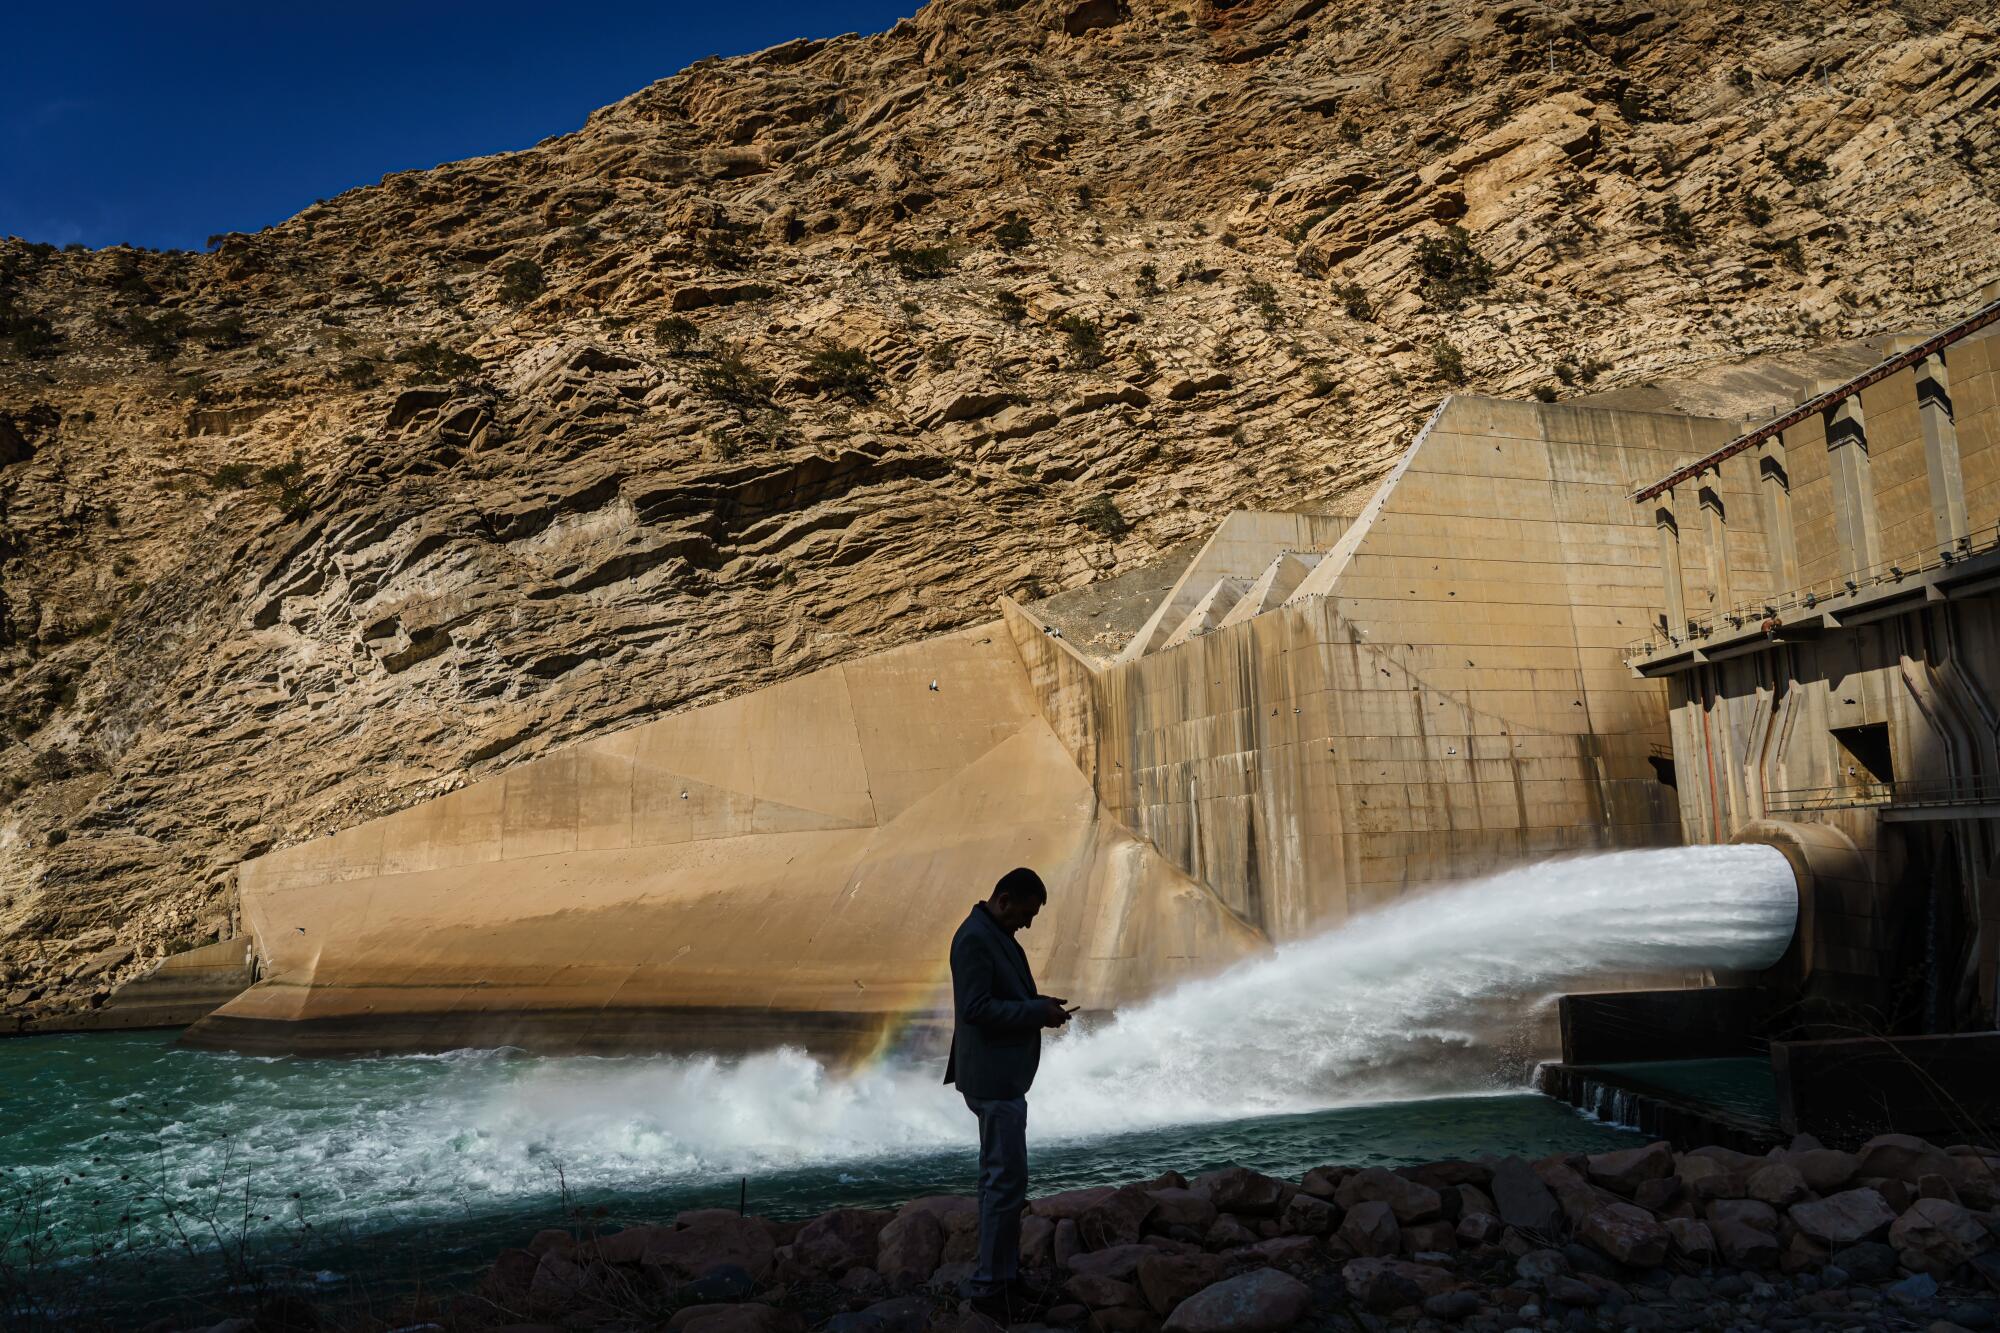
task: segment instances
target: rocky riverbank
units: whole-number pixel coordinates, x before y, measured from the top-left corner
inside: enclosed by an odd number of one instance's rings
[[[1804,1138],[1760,1158],[1713,1146],[1679,1154],[1666,1142],[1601,1154],[1436,1162],[1396,1169],[1323,1166],[1292,1182],[1241,1167],[1071,1191],[1034,1200],[1023,1223],[1024,1259],[1055,1293],[1014,1327],[1086,1328],[1114,1333],[1271,1333],[1283,1329],[1928,1329],[1935,1333],[2000,1326],[2000,1154],[1888,1134],[1847,1153]],[[976,1249],[976,1208],[967,1197],[932,1195],[891,1210],[840,1208],[800,1223],[707,1209],[603,1234],[591,1226],[547,1230],[498,1256],[476,1291],[396,1313],[401,1327],[435,1329],[669,1329],[681,1333],[974,1333],[994,1327],[954,1298]],[[250,1333],[264,1324],[232,1319],[207,1333]]]

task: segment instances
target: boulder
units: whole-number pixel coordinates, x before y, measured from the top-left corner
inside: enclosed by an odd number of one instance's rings
[[[1748,1196],[1780,1210],[1808,1198],[1812,1192],[1795,1166],[1784,1162],[1773,1162],[1752,1173],[1747,1180]]]
[[[1056,1225],[1044,1217],[1026,1216],[1022,1219],[1020,1237],[1020,1258],[1023,1265],[1031,1268],[1066,1267],[1054,1263],[1053,1240]],[[946,1262],[976,1258],[977,1233],[975,1216],[975,1226],[967,1231],[949,1233],[944,1256]]]
[[[1686,1188],[1679,1176],[1669,1175],[1664,1177],[1641,1181],[1634,1193],[1633,1198],[1638,1205],[1656,1213],[1663,1212],[1683,1199],[1686,1194]]]
[[[568,1251],[575,1249],[577,1244],[575,1236],[567,1230],[558,1228],[544,1228],[536,1233],[529,1241],[526,1246],[527,1251],[538,1258],[551,1250]]]
[[[1779,1247],[1774,1233],[1734,1217],[1725,1217],[1708,1223],[1718,1251],[1726,1263],[1739,1268],[1769,1268],[1778,1261]]]
[[[1568,1225],[1573,1228],[1581,1227],[1590,1215],[1602,1205],[1622,1201],[1619,1195],[1607,1189],[1592,1184],[1579,1169],[1559,1156],[1534,1162],[1532,1168],[1554,1195]]]
[[[501,1251],[481,1282],[481,1293],[501,1306],[517,1306],[525,1303],[540,1262],[539,1257],[526,1249],[511,1248]]]
[[[1142,1299],[1139,1290],[1133,1283],[1094,1274],[1073,1274],[1063,1285],[1063,1293],[1071,1299],[1093,1310],[1141,1305]]]
[[[1077,1223],[1073,1218],[1064,1218],[1055,1222],[1051,1243],[1051,1255],[1054,1265],[1060,1270],[1066,1270],[1074,1257],[1084,1252],[1079,1237]],[[1024,1231],[1026,1222],[1024,1217]]]
[[[1342,1216],[1333,1204],[1302,1191],[1294,1196],[1286,1205],[1279,1221],[1284,1231],[1292,1235],[1313,1236],[1330,1234],[1339,1224]]]
[[[1451,1253],[1457,1245],[1455,1224],[1442,1220],[1429,1222],[1414,1223],[1401,1228],[1400,1247],[1405,1254],[1428,1253]]]
[[[1424,1313],[1434,1319],[1447,1323],[1456,1323],[1467,1319],[1478,1312],[1482,1303],[1480,1293],[1470,1290],[1454,1290],[1427,1297],[1423,1303]]]
[[[1221,1212],[1258,1216],[1275,1215],[1281,1208],[1285,1193],[1283,1182],[1243,1167],[1228,1167],[1198,1176],[1191,1182],[1190,1189],[1207,1199]]]
[[[1158,1248],[1145,1244],[1128,1244],[1092,1252],[1077,1253],[1068,1260],[1067,1266],[1071,1273],[1114,1278],[1123,1281],[1135,1277],[1140,1262],[1144,1259],[1162,1253]]]
[[[1774,1234],[1778,1225],[1778,1213],[1772,1206],[1761,1201],[1749,1199],[1719,1199],[1710,1202],[1704,1211],[1705,1218],[1713,1224],[1721,1220],[1739,1221]]]
[[[597,1257],[604,1263],[616,1265],[635,1265],[641,1263],[659,1238],[671,1232],[671,1227],[646,1225],[642,1224],[628,1227],[597,1239],[595,1243]]]
[[[1629,1203],[1611,1203],[1599,1207],[1591,1212],[1579,1229],[1581,1238],[1618,1262],[1634,1267],[1651,1268],[1662,1262],[1668,1250],[1669,1235],[1663,1226],[1646,1210]]]
[[[1877,1284],[1894,1277],[1899,1267],[1899,1255],[1885,1243],[1870,1241],[1859,1243],[1836,1249],[1831,1256],[1831,1262],[1847,1273],[1853,1281],[1865,1284]]]
[[[773,1268],[775,1246],[769,1231],[759,1221],[718,1210],[702,1210],[697,1213],[683,1213],[672,1231],[656,1228],[642,1258],[645,1263],[656,1265],[680,1277],[693,1278],[724,1264],[737,1265],[759,1280]]]
[[[1358,1257],[1386,1257],[1396,1255],[1400,1249],[1400,1230],[1393,1208],[1384,1201],[1368,1201],[1358,1203],[1348,1209],[1337,1234]]]
[[[1149,1225],[1159,1228],[1180,1226],[1188,1228],[1199,1234],[1206,1231],[1218,1214],[1216,1207],[1209,1199],[1183,1187],[1151,1190],[1153,1209],[1149,1218]]]
[[[1149,1311],[1140,1307],[1114,1307],[1092,1312],[1089,1317],[1093,1333],[1159,1333],[1159,1320]],[[1033,1327],[1018,1325],[1014,1327]]]
[[[1862,1178],[1878,1177],[1899,1180],[1913,1186],[1926,1174],[1940,1174],[1956,1186],[1965,1179],[1965,1171],[1957,1159],[1924,1140],[1907,1135],[1885,1134],[1868,1141],[1860,1151],[1857,1175]]]
[[[1836,1192],[1846,1187],[1858,1173],[1859,1159],[1853,1154],[1832,1149],[1816,1148],[1788,1153],[1784,1160],[1798,1172],[1808,1188],[1816,1194],[1824,1195]]]
[[[1959,1194],[1950,1181],[1941,1175],[1934,1173],[1925,1173],[1917,1183],[1917,1194],[1920,1199],[1942,1199],[1956,1204],[1961,1202]]]
[[[1336,1198],[1339,1186],[1355,1169],[1347,1167],[1323,1166],[1308,1171],[1303,1178],[1301,1187],[1304,1192],[1323,1199],[1331,1200]]]
[[[1474,1213],[1485,1213],[1498,1217],[1497,1205],[1483,1187],[1470,1184],[1461,1184],[1448,1191],[1441,1191],[1441,1198],[1454,1191],[1458,1197],[1457,1218]],[[1489,1169],[1488,1180],[1490,1184],[1491,1174]]]
[[[1864,1187],[1843,1191],[1825,1198],[1793,1205],[1786,1214],[1796,1228],[1812,1238],[1837,1248],[1880,1236],[1896,1219],[1896,1214],[1878,1192]]]
[[[1081,1243],[1087,1249],[1102,1249],[1117,1245],[1136,1243],[1143,1233],[1145,1224],[1155,1206],[1151,1191],[1141,1184],[1119,1188],[1088,1208],[1076,1219]]]
[[[1456,1280],[1448,1270],[1431,1265],[1387,1258],[1357,1258],[1342,1267],[1341,1274],[1350,1297],[1370,1310],[1380,1313],[1417,1304],[1451,1289]]]
[[[1676,1250],[1684,1256],[1698,1263],[1707,1263],[1713,1259],[1717,1251],[1714,1235],[1707,1224],[1694,1219],[1670,1218],[1663,1223]]]
[[[1560,1250],[1545,1248],[1531,1250],[1519,1256],[1515,1263],[1515,1275],[1523,1282],[1533,1284],[1544,1284],[1552,1276],[1558,1274],[1569,1274],[1572,1270],[1569,1259]]]
[[[1828,1246],[1793,1228],[1786,1228],[1778,1260],[1781,1271],[1788,1274],[1824,1269],[1830,1250]]]
[[[1321,1248],[1314,1238],[1294,1236],[1268,1239],[1230,1254],[1224,1258],[1247,1262],[1262,1267],[1272,1267],[1295,1273],[1308,1272],[1321,1257]]]
[[[850,1298],[866,1301],[884,1298],[890,1293],[892,1286],[876,1269],[864,1266],[851,1266],[835,1281],[835,1286]],[[707,1279],[703,1279],[683,1289],[683,1296],[700,1288]],[[738,1295],[727,1299],[741,1299]]]
[[[1399,1224],[1435,1219],[1441,1215],[1441,1201],[1438,1191],[1380,1167],[1372,1167],[1358,1171],[1343,1181],[1336,1193],[1336,1201],[1341,1208],[1350,1210],[1358,1205],[1371,1202],[1381,1202],[1390,1205]]]
[[[2000,1161],[1975,1149],[1955,1147],[1949,1150],[1964,1172],[1964,1179],[1953,1183],[1961,1202],[1976,1210],[1992,1210],[2000,1199],[2000,1178],[1996,1178],[1995,1167]]]
[[[804,1333],[806,1321],[796,1313],[761,1304],[692,1305],[678,1311],[665,1327],[676,1333]]]
[[[1224,1214],[1217,1217],[1204,1234],[1203,1247],[1213,1250],[1230,1250],[1255,1243],[1260,1238],[1239,1220],[1231,1215]]]
[[[537,1310],[554,1311],[579,1303],[587,1298],[594,1284],[589,1272],[570,1258],[571,1252],[549,1250],[541,1255],[529,1286],[528,1300],[530,1307]]]
[[[1590,1181],[1629,1198],[1635,1193],[1640,1183],[1669,1176],[1674,1173],[1675,1160],[1671,1145],[1663,1140],[1640,1147],[1592,1155],[1587,1158],[1587,1173]]]
[[[1184,1300],[1167,1316],[1162,1333],[1273,1333],[1290,1327],[1304,1315],[1311,1301],[1310,1289],[1297,1279],[1273,1269],[1261,1269],[1217,1283]]]
[[[1163,1317],[1185,1300],[1222,1279],[1226,1270],[1225,1262],[1218,1256],[1208,1254],[1174,1255],[1161,1253],[1142,1258],[1136,1269],[1137,1284],[1148,1306]]]
[[[892,1283],[920,1284],[928,1280],[942,1262],[946,1238],[945,1228],[935,1215],[928,1212],[914,1212],[906,1207],[879,1234],[876,1267]]]
[[[861,1314],[881,1321],[885,1333],[924,1333],[931,1323],[934,1307],[928,1298],[918,1295],[906,1295],[885,1300],[869,1305]]]
[[[1602,1302],[1603,1294],[1589,1282],[1580,1278],[1562,1275],[1554,1275],[1546,1283],[1546,1291],[1550,1299],[1564,1305],[1588,1308],[1594,1308]]]
[[[842,1208],[830,1211],[806,1224],[792,1243],[792,1263],[803,1270],[837,1277],[851,1267],[873,1267],[877,1259],[880,1233],[894,1217],[895,1213],[879,1210]]]
[[[1501,1159],[1494,1167],[1491,1190],[1500,1218],[1504,1224],[1532,1234],[1550,1237],[1557,1233],[1561,1210],[1554,1196],[1527,1162],[1517,1157]]]
[[[1945,1277],[1989,1247],[1992,1239],[1979,1219],[1959,1204],[1944,1199],[1922,1198],[1913,1203],[1889,1228],[1889,1241],[1903,1266],[1915,1272]]]
[[[1899,1214],[1907,1209],[1919,1196],[1913,1184],[1898,1178],[1875,1176],[1858,1178],[1858,1186],[1875,1190],[1895,1213]]]
[[[1056,1220],[1080,1218],[1084,1213],[1116,1192],[1116,1187],[1102,1186],[1065,1191],[1032,1200],[1027,1206],[1028,1213]]]
[[[1925,1273],[1918,1273],[1891,1284],[1884,1289],[1884,1294],[1897,1304],[1913,1310],[1928,1306],[1938,1297],[1938,1283],[1932,1275]]]
[[[1482,1212],[1464,1212],[1461,1216],[1455,1228],[1456,1239],[1463,1245],[1478,1245],[1494,1243],[1500,1239],[1505,1229],[1504,1225],[1495,1214]]]
[[[1683,1158],[1705,1159],[1717,1162],[1725,1171],[1746,1176],[1770,1159],[1765,1157],[1748,1154],[1716,1145],[1709,1145],[1693,1150]]]

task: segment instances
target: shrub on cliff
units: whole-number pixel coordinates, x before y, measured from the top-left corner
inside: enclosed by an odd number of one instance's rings
[[[24,359],[44,357],[53,354],[61,343],[61,338],[47,318],[36,313],[16,312],[9,307],[0,307],[0,338],[13,356]]]
[[[662,344],[671,356],[686,356],[698,346],[701,335],[699,326],[683,315],[670,315],[659,320],[654,327],[654,334],[657,341]]]
[[[949,248],[942,246],[912,248],[891,247],[887,255],[888,260],[906,278],[917,280],[936,279],[952,271],[956,266],[956,260]]]
[[[1032,239],[1032,230],[1027,218],[1013,212],[993,233],[996,244],[1003,250],[1011,253],[1025,247]]]
[[[306,477],[302,453],[296,449],[285,463],[263,467],[259,474],[259,481],[271,492],[274,502],[285,517],[295,519],[303,516],[311,508],[304,488]]]
[[[862,350],[829,342],[815,349],[808,357],[808,370],[814,381],[822,388],[863,404],[873,399],[878,378],[875,365]]]
[[[545,289],[546,283],[541,266],[532,259],[522,258],[509,262],[501,271],[498,295],[503,302],[516,306],[525,305]]]
[[[723,351],[702,366],[696,377],[697,388],[712,398],[741,407],[762,406],[770,402],[775,387],[770,379],[759,372],[734,351]]]
[[[416,378],[435,381],[463,378],[478,373],[481,363],[475,358],[461,351],[444,346],[433,340],[428,340],[399,352],[394,359],[397,363],[410,366]]]
[[[1448,383],[1461,386],[1468,379],[1462,352],[1447,341],[1440,339],[1432,344],[1430,351],[1438,373]]]
[[[1104,348],[1101,331],[1096,324],[1076,314],[1065,314],[1056,323],[1056,327],[1065,334],[1074,363],[1080,368],[1089,369],[1103,364],[1108,358]]]
[[[1086,528],[1108,539],[1117,537],[1128,531],[1131,526],[1110,495],[1100,494],[1084,504],[1077,512],[1076,521]]]
[[[1466,298],[1487,292],[1492,286],[1494,272],[1492,264],[1472,248],[1470,235],[1461,227],[1452,224],[1441,237],[1425,237],[1417,246],[1415,259],[1420,275],[1419,290],[1426,304],[1438,309],[1456,309]]]

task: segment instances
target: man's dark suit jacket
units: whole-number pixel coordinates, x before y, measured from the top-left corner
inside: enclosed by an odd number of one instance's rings
[[[979,902],[955,934],[950,951],[955,1007],[954,1033],[944,1083],[956,1085],[964,1096],[983,1099],[1007,1099],[1026,1095],[1039,1064],[1044,1003],[1039,997],[1026,955],[1012,935]]]

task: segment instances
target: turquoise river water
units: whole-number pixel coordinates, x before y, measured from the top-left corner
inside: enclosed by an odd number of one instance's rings
[[[495,1252],[580,1208],[610,1221],[659,1219],[688,1206],[735,1206],[777,1217],[974,1189],[972,1117],[940,1079],[940,1061],[892,1057],[860,1071],[834,1071],[796,1051],[774,1050],[738,1059],[535,1057],[504,1050],[356,1060],[271,1059],[181,1050],[166,1032],[31,1037],[0,1042],[0,1325],[10,1281],[73,1277],[71,1298],[136,1301],[273,1271],[311,1283],[438,1281],[477,1271]],[[1584,857],[1523,868],[1400,903],[1050,1041],[1029,1105],[1033,1186],[1037,1193],[1237,1163],[1295,1178],[1311,1167],[1604,1148],[1637,1140],[1526,1090],[1555,995],[1609,976],[1768,966],[1789,938],[1797,905],[1783,858],[1765,848],[1693,848]]]

